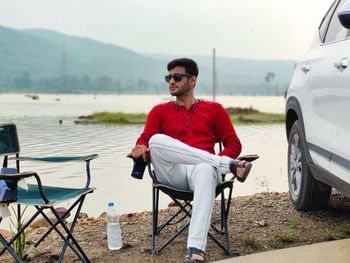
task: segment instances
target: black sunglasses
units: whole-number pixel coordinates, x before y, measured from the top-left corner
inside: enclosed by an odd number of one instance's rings
[[[168,84],[170,82],[172,78],[173,78],[175,82],[179,82],[181,81],[183,77],[189,77],[187,78],[192,77],[188,74],[180,73],[176,73],[174,74],[170,74],[165,76],[165,80]]]

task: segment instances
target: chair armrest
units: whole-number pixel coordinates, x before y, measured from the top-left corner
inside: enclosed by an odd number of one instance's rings
[[[0,179],[15,179],[19,180],[25,178],[34,176],[38,176],[36,172],[20,172],[22,173],[5,174],[0,173]]]
[[[252,154],[248,155],[243,155],[237,158],[239,160],[244,160],[250,162],[251,162],[259,158],[260,157],[256,154]]]
[[[98,157],[98,155],[96,154],[89,154],[91,155],[75,156],[56,156],[38,157],[22,156],[18,157],[14,157],[10,158],[10,159],[22,161],[34,161],[53,162],[60,162],[79,161],[89,161]]]
[[[25,178],[34,176],[37,182],[38,187],[40,196],[41,196],[45,203],[49,203],[49,201],[45,195],[43,191],[42,183],[40,179],[40,178],[36,172],[21,172],[23,173],[5,174],[0,174],[0,179],[14,179],[19,180]]]
[[[75,156],[58,156],[38,157],[22,156],[18,157],[14,157],[10,158],[11,160],[24,161],[34,161],[51,162],[58,163],[76,161],[85,161],[86,163],[86,174],[87,178],[85,186],[85,188],[88,188],[90,184],[91,179],[90,172],[90,161],[98,157],[98,155],[96,154],[89,154],[91,155]]]

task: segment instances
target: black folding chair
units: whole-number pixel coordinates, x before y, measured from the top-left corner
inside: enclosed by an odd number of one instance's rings
[[[152,246],[151,248],[152,254],[158,254],[184,231],[189,227],[192,207],[191,203],[193,200],[193,192],[181,190],[164,184],[158,181],[156,174],[153,169],[150,160],[147,164],[149,174],[152,179]],[[231,250],[229,238],[228,218],[232,195],[235,176],[233,176],[227,181],[225,174],[222,174],[222,182],[216,186],[216,197],[221,196],[220,207],[220,222],[219,227],[212,222],[210,228],[214,230],[214,234],[208,232],[208,236],[228,255],[234,255],[233,251]],[[159,195],[160,191],[169,196],[179,208],[177,211],[162,223],[158,223],[159,203]],[[164,229],[168,226],[181,223],[183,224],[177,228],[177,231],[162,244],[157,247],[156,238],[161,232]],[[258,158],[257,154],[248,156],[243,156],[239,158],[243,160],[246,159],[252,161]],[[223,242],[220,242],[218,237],[219,235],[223,236]],[[228,193],[227,198],[225,195],[225,189],[228,189]],[[219,143],[219,149],[221,153],[222,148],[221,143]]]
[[[10,203],[17,204],[17,216],[21,216],[21,205],[27,205],[35,207],[36,211],[15,235],[10,240],[6,240],[0,233],[0,242],[4,246],[0,251],[0,258],[6,250],[10,253],[17,262],[22,262],[11,245],[15,242],[37,217],[40,215],[48,222],[50,226],[44,234],[29,248],[26,251],[23,258],[26,258],[53,230],[65,241],[57,262],[61,262],[68,246],[73,251],[82,262],[90,262],[90,261],[74,236],[73,233],[77,220],[85,199],[86,195],[93,192],[95,188],[90,187],[90,161],[99,156],[95,154],[84,156],[46,157],[19,157],[20,150],[16,126],[13,124],[2,124],[0,127],[0,155],[4,155],[3,163],[3,167],[8,167],[8,161],[14,160],[16,168],[16,173],[12,174],[0,174],[0,178],[9,182],[17,181],[24,178],[34,177],[37,184],[28,184],[28,190],[19,187],[11,190],[18,193],[16,200],[4,198],[0,203],[9,205]],[[20,162],[25,160],[30,161],[59,162],[76,161],[84,161],[86,168],[86,183],[80,188],[55,187],[43,185],[39,175],[35,172],[20,172]],[[63,215],[59,215],[55,208],[56,205],[71,199],[75,200]],[[75,208],[75,214],[69,228],[64,220]],[[44,210],[51,210],[55,220],[51,220],[44,212]],[[0,224],[2,219],[0,216]]]

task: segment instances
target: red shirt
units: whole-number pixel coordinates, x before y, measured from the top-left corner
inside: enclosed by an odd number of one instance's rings
[[[184,106],[179,106],[173,101],[156,105],[150,112],[147,118],[146,124],[142,133],[135,144],[140,145],[146,145],[148,148],[148,140],[155,134],[164,134],[177,139],[193,147],[204,150],[210,153],[215,154],[214,146],[216,142],[221,141],[224,146],[224,150],[218,155],[224,155],[233,158],[237,158],[241,151],[241,144],[232,124],[228,113],[220,103],[198,100],[188,109]]]

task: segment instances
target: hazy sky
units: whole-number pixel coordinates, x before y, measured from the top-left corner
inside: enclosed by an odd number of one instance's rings
[[[28,28],[41,28],[50,29],[72,35],[84,36],[101,41],[126,47],[140,53],[158,53],[180,55],[211,55],[214,46],[218,56],[265,59],[297,59],[304,54],[312,39],[323,16],[334,0],[172,0],[24,0],[0,0],[0,25],[19,29]]]

